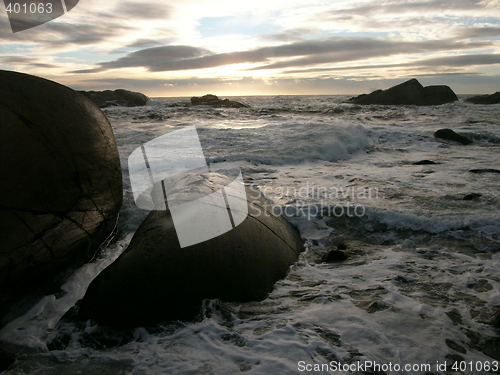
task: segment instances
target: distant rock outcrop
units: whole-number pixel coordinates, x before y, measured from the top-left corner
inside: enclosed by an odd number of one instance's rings
[[[216,95],[208,94],[201,97],[191,97],[191,105],[195,106],[200,105],[208,105],[214,107],[224,107],[239,108],[246,107],[244,108],[250,107],[243,103],[238,102],[227,99],[219,99]]]
[[[442,85],[438,86],[428,86],[424,87],[415,79],[410,80],[385,90],[378,90],[368,94],[363,94],[352,98],[347,101],[349,103],[365,105],[371,104],[386,105],[439,105],[456,101],[458,100],[456,94],[452,91],[450,87]]]
[[[500,103],[500,92],[495,92],[494,94],[488,95],[480,95],[467,98],[465,101],[468,102],[475,104],[496,104]]]
[[[181,248],[170,210],[157,211],[153,210],[137,230],[129,246],[120,257],[93,280],[80,304],[78,315],[81,320],[92,319],[102,324],[120,328],[155,325],[166,320],[190,320],[198,313],[203,299],[219,298],[228,301],[251,301],[264,299],[273,288],[276,281],[284,277],[303,249],[303,244],[299,234],[290,224],[257,189],[246,188],[246,204],[249,212],[238,225],[229,231],[205,241]],[[174,183],[174,189],[183,201],[192,201],[205,194],[212,194],[216,186],[226,186],[233,181],[230,177],[212,173],[197,175],[187,175]],[[226,203],[227,210],[237,215],[233,201],[237,198],[229,193]]]
[[[85,97],[65,86],[34,76],[8,71],[0,71],[0,118],[1,126],[0,149],[0,250],[0,327],[22,314],[43,294],[54,291],[73,270],[92,258],[100,246],[113,231],[122,199],[122,175],[119,157],[111,126],[106,117],[98,107]]]
[[[464,145],[467,145],[473,143],[473,141],[466,137],[459,134],[455,132],[451,129],[438,129],[434,134],[435,137],[438,138],[452,141],[460,143]]]
[[[78,91],[84,95],[91,100],[97,105],[102,108],[113,106],[123,106],[127,107],[144,106],[150,98],[143,94],[138,92],[134,92],[122,89],[117,89],[113,91],[112,90],[98,91]]]
[[[192,97],[189,102],[186,101],[182,102],[178,102],[169,104],[170,107],[182,107],[201,106],[206,105],[204,106],[209,106],[217,108],[223,107],[234,108],[250,108],[250,106],[244,103],[227,99],[219,99],[216,95],[208,94],[201,97]]]

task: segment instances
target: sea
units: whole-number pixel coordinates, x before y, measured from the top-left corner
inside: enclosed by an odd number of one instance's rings
[[[94,260],[77,270],[54,295],[45,296],[26,314],[0,330],[0,338],[19,354],[18,361],[5,374],[58,375],[71,374],[102,375],[211,374],[215,375],[248,374],[500,374],[500,331],[488,322],[500,305],[500,109],[500,105],[473,105],[462,100],[439,106],[362,106],[344,103],[348,96],[279,96],[231,97],[247,104],[250,108],[225,108],[172,106],[190,98],[154,98],[145,107],[111,107],[104,110],[114,130],[123,169],[124,198],[115,239],[101,249]],[[226,174],[242,171],[246,185],[260,189],[296,228],[304,240],[304,252],[265,300],[245,303],[204,300],[198,319],[186,322],[165,322],[154,327],[140,327],[127,331],[114,331],[90,321],[77,323],[63,316],[82,298],[89,283],[126,248],[134,233],[148,213],[134,203],[127,161],[132,151],[154,138],[194,124],[211,171]],[[436,138],[434,131],[447,127],[473,141],[469,146]]]

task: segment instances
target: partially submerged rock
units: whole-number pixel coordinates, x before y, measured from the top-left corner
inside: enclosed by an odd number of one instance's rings
[[[423,159],[425,160],[422,160],[412,163],[414,165],[429,165],[438,164],[435,162],[427,159]]]
[[[480,95],[467,98],[465,101],[468,102],[475,104],[496,104],[500,103],[500,92],[495,92],[494,94],[488,95]]]
[[[469,172],[478,174],[487,173],[493,173],[500,174],[500,170],[499,169],[487,168],[480,168],[478,169],[473,169],[469,170]]]
[[[438,129],[434,134],[435,137],[441,139],[448,140],[460,143],[464,145],[468,145],[472,143],[473,143],[473,141],[466,137],[455,132],[451,129]]]
[[[119,157],[111,127],[106,117],[98,107],[85,97],[69,88],[35,76],[7,71],[0,71],[0,118],[2,133],[0,140],[0,221],[0,327],[25,312],[40,295],[55,290],[74,269],[90,259],[114,229],[118,212],[122,201],[122,178]]]
[[[478,199],[483,195],[479,193],[469,193],[471,194],[467,194],[460,199],[463,200],[468,201],[472,200],[476,200]]]
[[[199,310],[202,300],[215,298],[239,302],[265,299],[274,286],[275,282],[285,276],[290,265],[294,263],[303,249],[303,244],[297,231],[278,213],[274,211],[272,204],[257,190],[246,188],[246,203],[249,215],[241,218],[242,222],[232,230],[203,242],[181,248],[170,210],[152,211],[138,229],[126,251],[91,283],[81,303],[78,315],[80,319],[93,319],[99,323],[119,328],[150,326],[168,320],[191,320]],[[175,189],[181,199],[186,200],[198,199],[199,193],[217,191],[211,181],[219,181],[217,186],[226,185],[233,179],[217,174],[208,173],[201,175],[189,175],[175,184]],[[201,228],[192,225],[193,235]],[[168,187],[166,193],[168,197],[172,190]]]
[[[388,105],[439,105],[456,101],[459,99],[450,87],[444,85],[436,86],[428,86],[424,87],[415,79],[410,80],[385,90],[377,90],[369,94],[363,94],[348,100],[349,103],[365,105],[371,104]]]
[[[138,92],[134,92],[122,89],[117,89],[113,91],[112,90],[98,91],[78,91],[84,95],[91,100],[97,105],[102,108],[113,106],[123,106],[127,107],[144,106],[150,98],[143,94]]]
[[[240,108],[244,107],[246,108],[250,106],[239,102],[226,99],[223,100],[218,98],[216,95],[208,94],[201,97],[191,97],[191,105],[195,106],[200,105],[208,105],[214,107],[223,107]]]
[[[182,107],[201,106],[206,105],[204,106],[209,106],[217,108],[225,107],[232,108],[250,108],[250,106],[246,104],[237,101],[233,101],[228,99],[219,99],[216,95],[208,94],[201,97],[192,97],[189,102],[179,102],[173,103],[168,106],[173,107]]]

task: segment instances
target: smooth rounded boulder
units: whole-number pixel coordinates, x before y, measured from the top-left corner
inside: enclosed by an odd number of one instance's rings
[[[150,326],[169,320],[191,320],[199,311],[202,300],[217,298],[227,301],[244,302],[264,299],[273,288],[276,281],[284,277],[303,249],[303,243],[297,231],[257,189],[243,188],[246,193],[247,217],[233,229],[205,241],[185,247],[181,247],[174,223],[173,209],[151,211],[134,235],[129,246],[120,257],[93,280],[79,306],[78,317],[83,320],[92,319],[102,324],[118,328],[130,328],[140,326]],[[184,201],[196,199],[201,195],[218,191],[210,181],[217,180],[219,186],[229,184],[232,178],[212,173],[189,176],[176,184],[174,193]],[[193,221],[192,227],[193,235],[202,228]],[[223,210],[230,211],[229,195]],[[215,225],[216,217],[208,220]]]
[[[26,311],[42,294],[54,291],[73,270],[92,258],[101,245],[113,231],[122,199],[122,183],[121,168],[114,136],[108,120],[98,107],[85,97],[68,87],[34,76],[8,71],[0,71],[0,180],[0,317],[2,326]]]

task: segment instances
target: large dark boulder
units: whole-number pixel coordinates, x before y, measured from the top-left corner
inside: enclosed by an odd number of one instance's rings
[[[36,298],[42,294],[54,290],[74,269],[90,259],[113,230],[122,200],[122,180],[120,163],[112,129],[105,115],[88,99],[69,88],[41,78],[9,71],[0,71],[0,180],[0,309],[0,322],[2,326],[25,311]]]
[[[456,95],[448,86],[428,86],[424,87],[415,79],[410,80],[385,90],[377,90],[369,94],[364,94],[351,98],[346,102],[357,104],[366,105],[370,104],[387,105],[439,105],[459,100]]]
[[[245,108],[250,107],[247,105],[239,102],[226,99],[223,100],[218,98],[216,95],[208,94],[201,97],[191,97],[191,105],[195,106],[200,105],[208,105],[214,107],[221,107],[240,108],[244,107]]]
[[[168,320],[190,320],[198,312],[203,299],[218,298],[227,301],[251,301],[264,299],[273,288],[275,282],[285,276],[290,265],[294,263],[303,249],[303,244],[296,230],[277,212],[273,211],[272,204],[256,190],[246,188],[247,217],[232,230],[204,242],[181,248],[170,210],[152,211],[138,229],[129,246],[120,257],[93,280],[80,304],[78,316],[84,320],[91,318],[102,324],[119,328],[150,326]],[[232,179],[218,174],[204,174],[189,176],[176,186],[180,198],[188,200],[207,190],[209,194],[216,190],[208,182],[213,179],[226,186]],[[201,230],[193,225],[192,231]]]
[[[464,100],[468,102],[475,104],[496,104],[500,103],[500,92],[495,92],[494,94],[488,95],[482,95],[470,97]]]
[[[144,106],[150,98],[143,94],[138,92],[134,92],[122,89],[117,89],[113,91],[112,90],[98,91],[78,91],[87,97],[91,100],[97,105],[102,108],[113,106],[123,106],[127,107]]]

